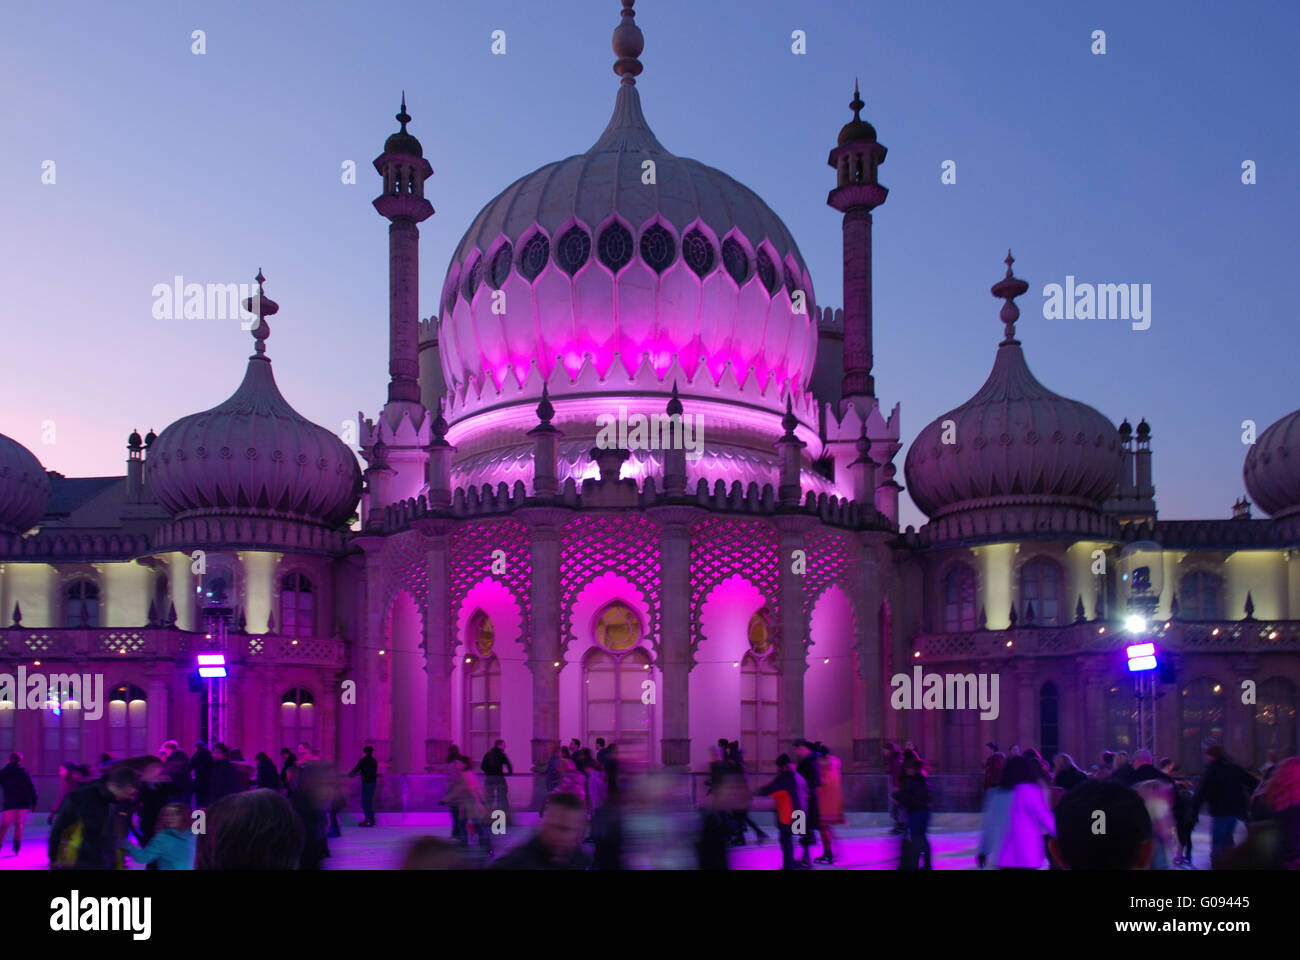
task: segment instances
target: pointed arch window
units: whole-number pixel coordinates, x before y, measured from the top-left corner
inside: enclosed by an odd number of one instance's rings
[[[520,274],[530,283],[534,281],[544,268],[550,255],[550,245],[548,237],[539,231],[533,234],[519,249],[517,267]]]
[[[308,637],[314,634],[315,601],[313,582],[304,574],[296,572],[284,576],[281,585],[281,631],[283,635],[293,637]]]
[[[653,707],[642,703],[643,682],[650,676],[650,658],[644,649],[637,646],[620,655],[594,647],[584,661],[585,721],[585,742],[593,742],[599,737],[618,745],[618,754],[621,760],[642,766],[651,762]]]
[[[492,619],[482,611],[477,611],[469,621],[466,642],[469,654],[465,659],[465,738],[471,759],[481,758],[501,736],[501,673],[500,662],[494,653],[495,629]]]
[[[1258,700],[1255,710],[1256,733],[1255,740],[1256,756],[1262,758],[1270,751],[1276,751],[1279,757],[1295,756],[1297,752],[1297,685],[1283,677],[1273,677],[1259,684]]]
[[[513,246],[508,242],[503,242],[493,256],[489,271],[489,282],[493,289],[500,290],[508,278],[513,258]]]
[[[749,276],[750,264],[748,255],[742,244],[733,237],[728,237],[722,244],[722,257],[724,268],[738,286],[743,285]]]
[[[775,295],[780,282],[774,262],[765,248],[760,248],[757,255],[757,270],[761,283],[770,295]]]
[[[42,710],[42,763],[46,768],[53,769],[60,763],[67,761],[80,762],[82,731],[82,704],[71,697],[75,691],[67,688],[50,689],[48,700]]]
[[[65,593],[65,625],[70,628],[91,628],[100,626],[99,609],[99,592],[97,584],[89,580],[78,580],[70,584]]]
[[[955,632],[970,631],[976,629],[976,576],[974,570],[967,564],[958,564],[948,571],[944,580],[944,632]]]
[[[658,273],[662,274],[672,263],[676,256],[676,243],[672,233],[661,224],[655,223],[642,233],[640,244],[640,251],[643,261]]]
[[[558,240],[555,252],[556,262],[564,272],[572,276],[588,261],[591,248],[591,239],[587,232],[575,224],[563,233]]]
[[[630,263],[633,257],[634,248],[632,234],[622,223],[616,221],[610,223],[601,233],[598,244],[598,256],[603,265],[616,274]]]
[[[772,657],[747,652],[741,662],[741,743],[746,761],[752,770],[773,770],[778,752],[779,726],[779,672]]]
[[[713,246],[701,230],[693,227],[683,238],[683,256],[689,267],[697,276],[704,278],[713,270],[716,260],[716,255]]]

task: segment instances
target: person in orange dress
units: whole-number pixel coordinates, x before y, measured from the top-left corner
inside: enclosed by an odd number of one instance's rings
[[[842,788],[841,761],[819,741],[815,746],[818,757],[818,764],[821,782],[817,789],[820,815],[819,826],[823,847],[822,855],[815,860],[819,863],[833,864],[832,833],[832,825],[845,823]]]

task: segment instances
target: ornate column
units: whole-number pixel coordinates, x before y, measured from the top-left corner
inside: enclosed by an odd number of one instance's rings
[[[802,575],[793,572],[792,556],[795,550],[806,550],[806,532],[819,522],[808,515],[791,513],[776,516],[773,521],[779,532],[778,560],[780,631],[778,651],[780,674],[778,678],[779,704],[780,749],[787,752],[793,749],[793,741],[804,736],[804,677],[807,667],[808,626],[804,618],[804,584]]]
[[[440,772],[452,741],[452,698],[453,652],[456,644],[454,614],[450,609],[448,586],[450,578],[450,535],[456,523],[452,520],[445,518],[427,518],[414,521],[412,525],[423,535],[428,568],[428,595],[424,620],[425,666],[427,681],[427,726],[425,742],[425,772]]]
[[[342,709],[352,711],[354,718],[354,752],[359,753],[362,746],[368,743],[376,746],[377,759],[386,766],[391,760],[388,741],[378,736],[380,729],[377,724],[381,695],[377,659],[379,649],[386,646],[384,624],[385,607],[383,554],[385,543],[383,537],[360,537],[354,541],[365,553],[365,608],[362,633],[351,645],[350,656],[351,679],[356,681],[356,701],[354,705],[343,705]]]
[[[561,527],[567,515],[566,511],[545,507],[533,507],[517,511],[516,516],[528,526],[530,534],[532,635],[530,639],[528,667],[532,675],[533,736],[531,742],[533,768],[537,773],[544,770],[553,744],[559,741],[559,674],[563,664],[560,599],[561,582],[560,569]]]
[[[1248,768],[1263,759],[1255,754],[1255,725],[1256,705],[1243,703],[1244,694],[1243,682],[1249,680],[1256,684],[1255,697],[1259,695],[1258,686],[1261,679],[1256,656],[1242,655],[1232,657],[1230,675],[1226,683],[1225,696],[1225,747],[1230,757]]]
[[[662,710],[661,761],[667,771],[682,772],[689,768],[690,758],[689,676],[694,657],[690,647],[690,528],[699,511],[690,507],[653,507],[648,512],[660,528],[662,611],[659,657],[663,688],[659,693]]]
[[[879,616],[882,599],[882,577],[879,534],[861,534],[859,538],[860,551],[859,564],[854,576],[855,591],[860,599],[855,606],[858,619],[856,634],[857,674],[854,679],[854,725],[853,763],[856,770],[874,770],[882,767],[884,735],[884,711],[890,690],[887,678],[882,675],[883,655]]]

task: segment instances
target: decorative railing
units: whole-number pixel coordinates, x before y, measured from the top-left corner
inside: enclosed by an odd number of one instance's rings
[[[346,663],[346,646],[341,639],[312,637],[295,638],[276,635],[228,634],[223,648],[216,636],[209,640],[207,634],[167,628],[0,628],[0,660],[91,660],[95,659],[178,660],[206,650],[225,652],[233,664],[288,664],[342,668]]]
[[[921,634],[914,639],[913,652],[920,652],[917,662],[981,660],[1033,656],[1054,656],[1113,652],[1138,641],[1121,623],[1089,621],[1063,627],[1045,626],[1020,626],[1004,630],[980,630],[967,632]],[[1300,621],[1172,621],[1154,623],[1145,636],[1164,650],[1187,653],[1222,651],[1243,653],[1300,652]]]

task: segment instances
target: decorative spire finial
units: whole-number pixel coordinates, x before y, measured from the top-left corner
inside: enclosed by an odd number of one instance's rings
[[[407,113],[404,90],[403,89],[401,99],[401,108],[399,113],[395,117],[401,125],[401,133],[406,133],[406,126],[412,119]]]
[[[618,58],[613,67],[615,73],[621,77],[621,84],[634,85],[636,76],[642,72],[643,67],[638,58],[644,47],[644,36],[635,23],[634,0],[623,0],[622,18],[613,33],[612,44],[613,50]]]
[[[261,355],[265,353],[265,340],[270,336],[270,327],[266,318],[278,312],[278,304],[264,295],[263,285],[266,279],[260,267],[255,279],[258,285],[258,290],[256,295],[243,301],[243,305],[246,311],[255,317],[250,329],[255,341],[255,353]]]
[[[1001,345],[1019,344],[1015,336],[1015,324],[1020,315],[1019,307],[1013,302],[1015,298],[1026,293],[1029,287],[1027,283],[1015,277],[1012,272],[1013,257],[1009,248],[1005,261],[1007,268],[1005,277],[991,288],[992,295],[1005,301],[1000,313],[1000,318],[1004,324],[1005,337]]]
[[[542,395],[536,411],[542,426],[549,427],[555,412],[554,406],[549,399],[549,392],[548,385],[544,382]]]
[[[781,423],[785,430],[785,434],[783,439],[789,439],[794,437],[794,430],[798,423],[798,418],[794,415],[792,407],[792,393],[787,391],[787,396],[786,411],[782,418]]]
[[[859,88],[858,78],[855,77],[854,99],[850,104],[851,109],[853,109],[855,114],[855,121],[861,121],[860,111],[866,104],[861,100]]]
[[[671,396],[666,408],[666,411],[669,416],[678,416],[682,415],[684,409],[679,397],[677,381],[674,380]]]

